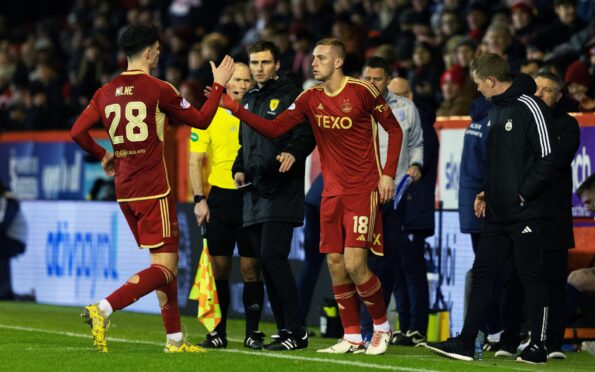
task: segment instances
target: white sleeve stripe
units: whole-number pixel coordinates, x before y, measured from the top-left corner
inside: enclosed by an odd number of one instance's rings
[[[551,152],[549,141],[549,137],[547,135],[547,128],[541,111],[534,100],[532,98],[525,95],[523,95],[518,99],[525,103],[529,107],[533,114],[536,121],[537,126],[540,137],[540,142],[542,146],[542,158]]]
[[[546,124],[543,115],[536,102],[530,97],[525,95],[521,95],[518,100],[526,104],[532,113],[534,117],[537,127],[540,140],[541,150],[541,154],[543,158],[551,152],[551,147],[549,142],[549,138]]]
[[[543,137],[546,148],[544,156],[551,152],[551,146],[549,140],[548,132],[547,127],[545,123],[545,120],[542,113],[534,99],[525,95],[521,96],[531,105],[538,114],[537,116],[540,120],[537,121],[538,127],[538,131],[539,129],[542,137]]]

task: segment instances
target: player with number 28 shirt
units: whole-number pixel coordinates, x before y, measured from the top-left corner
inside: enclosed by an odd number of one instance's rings
[[[230,79],[234,69],[233,60],[227,55],[217,68],[211,61],[214,80],[213,95],[199,111],[182,98],[173,86],[150,75],[150,70],[156,67],[159,57],[159,34],[156,27],[137,25],[128,27],[120,36],[120,46],[127,55],[128,67],[126,71],[99,89],[71,129],[71,136],[81,147],[98,160],[102,159],[102,166],[107,174],[115,177],[116,195],[122,211],[139,246],[150,250],[151,266],[131,276],[126,283],[99,302],[85,307],[82,317],[90,324],[94,345],[99,351],[107,352],[106,333],[112,312],[125,308],[152,291],[156,291],[159,302],[166,335],[166,352],[196,352],[204,350],[187,342],[181,332],[177,292],[178,230],[175,203],[171,193],[164,157],[164,136],[168,117],[201,129],[207,128],[214,115],[225,84]],[[114,153],[107,152],[92,139],[88,129],[100,122],[109,134]]]

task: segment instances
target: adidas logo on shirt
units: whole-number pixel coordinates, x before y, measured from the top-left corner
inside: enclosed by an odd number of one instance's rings
[[[522,234],[527,234],[532,232],[532,231],[529,226],[527,226],[522,230]]]

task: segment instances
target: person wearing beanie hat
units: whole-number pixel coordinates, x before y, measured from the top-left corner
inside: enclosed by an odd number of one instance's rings
[[[465,71],[460,67],[455,65],[441,75],[440,84],[443,99],[436,113],[439,116],[448,116],[467,115],[472,99],[468,96],[461,94],[465,79]]]
[[[590,85],[591,79],[587,65],[582,60],[577,60],[568,67],[566,71],[564,81],[567,87],[568,92],[571,99],[578,103],[580,111],[593,111],[594,107],[593,99],[590,98],[587,94]]]

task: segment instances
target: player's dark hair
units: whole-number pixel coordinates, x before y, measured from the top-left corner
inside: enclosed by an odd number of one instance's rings
[[[339,40],[335,38],[324,38],[317,42],[315,46],[323,45],[327,46],[331,46],[335,47],[338,51],[339,57],[344,59],[346,54],[344,43]]]
[[[159,34],[158,27],[153,25],[148,26],[146,25],[129,25],[124,31],[120,37],[119,42],[121,48],[128,57],[132,57],[147,47],[151,46],[159,40]]]
[[[559,93],[564,87],[563,81],[562,80],[559,75],[556,74],[549,71],[544,70],[540,70],[535,76],[535,78],[541,77],[542,78],[547,79],[553,82],[556,87],[556,88]]]
[[[362,69],[362,72],[366,67],[373,68],[381,68],[384,70],[386,77],[390,77],[392,73],[390,66],[384,58],[376,56],[372,56],[367,60]]]
[[[492,76],[501,82],[508,82],[512,81],[512,76],[508,62],[499,55],[492,53],[485,53],[471,62],[470,66],[470,70],[475,72],[475,73],[480,79],[484,80]]]
[[[247,49],[248,54],[257,53],[259,52],[270,51],[273,57],[273,62],[275,63],[279,61],[279,57],[280,53],[278,48],[273,42],[265,40],[261,40],[249,46]]]
[[[595,191],[595,174],[591,174],[578,188],[577,191],[577,195],[581,196],[584,193],[588,191]]]

